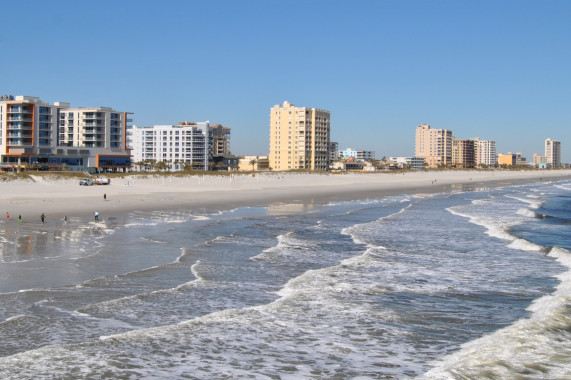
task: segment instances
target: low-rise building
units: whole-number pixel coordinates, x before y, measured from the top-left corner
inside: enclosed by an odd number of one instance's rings
[[[418,157],[412,157],[399,156],[395,157],[389,157],[389,161],[395,164],[397,167],[402,168],[419,169],[423,169],[427,166],[424,158]]]
[[[340,152],[340,158],[344,158],[353,157],[360,161],[367,161],[374,160],[375,158],[375,152],[373,151],[358,150],[350,148],[348,148]]]
[[[545,155],[540,155],[536,153],[534,153],[533,156],[533,161],[534,165],[538,166],[540,164],[546,164],[546,160],[547,162]]]
[[[516,164],[516,155],[510,152],[506,154],[501,154],[501,153],[496,156],[498,156],[497,161],[499,165],[504,166],[515,166]]]
[[[240,157],[238,165],[238,170],[243,171],[265,171],[269,170],[269,161],[268,156],[262,156],[249,155]]]

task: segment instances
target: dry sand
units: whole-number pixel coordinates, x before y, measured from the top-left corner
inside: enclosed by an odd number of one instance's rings
[[[42,176],[32,176],[33,180],[19,180],[0,182],[0,213],[9,212],[12,220],[21,215],[25,219],[39,219],[41,213],[45,213],[48,220],[65,216],[91,216],[96,210],[104,217],[131,211],[155,211],[179,209],[204,208],[228,209],[243,206],[265,205],[277,202],[287,203],[320,202],[376,197],[401,193],[424,193],[508,185],[540,181],[571,179],[571,170],[538,171],[512,171],[491,170],[487,171],[436,171],[403,173],[332,174],[279,173],[237,174],[230,176],[205,175],[185,176],[141,176],[133,175],[113,179],[110,185],[79,186],[77,179],[47,179]]]

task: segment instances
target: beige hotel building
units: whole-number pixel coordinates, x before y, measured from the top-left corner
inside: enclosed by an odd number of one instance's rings
[[[325,110],[303,107],[296,107],[286,101],[281,105],[276,105],[271,109],[270,118],[270,138],[269,165],[272,170],[294,170],[298,169],[321,170],[327,170],[329,165],[328,151],[330,140],[330,112]]]
[[[416,157],[424,158],[429,167],[436,167],[439,165],[446,165],[452,163],[452,131],[444,129],[432,129],[427,123],[416,127],[415,152]]]

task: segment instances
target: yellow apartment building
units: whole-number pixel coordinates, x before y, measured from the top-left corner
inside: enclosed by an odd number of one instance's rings
[[[328,151],[330,142],[330,112],[325,110],[303,107],[296,107],[286,101],[281,105],[277,105],[270,109],[270,136],[269,165],[272,170],[294,170],[298,169],[321,170],[327,170],[329,165]]]

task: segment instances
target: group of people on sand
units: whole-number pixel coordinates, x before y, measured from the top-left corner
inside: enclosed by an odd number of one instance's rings
[[[46,217],[44,213],[43,212],[40,216],[40,219],[42,223],[45,223]],[[6,219],[9,223],[10,219],[10,213],[8,212],[6,212]],[[23,221],[21,214],[19,214],[18,217],[18,222],[20,223],[24,222]],[[64,219],[65,222],[67,222],[67,216],[65,216]]]
[[[8,212],[7,211],[6,216],[7,221],[10,221],[10,213]],[[22,218],[20,214],[18,217],[18,222],[22,223],[20,222],[22,222]]]
[[[45,223],[46,217],[44,213],[42,212],[41,216],[40,214],[40,219],[42,223]],[[97,221],[99,220],[99,212],[95,210],[94,215],[94,220]],[[8,223],[10,220],[10,213],[6,211],[6,219]],[[18,215],[18,222],[22,224],[23,220],[21,215],[22,214]],[[64,215],[64,222],[67,223],[68,221],[68,217]],[[107,199],[107,195],[105,194],[104,193],[103,197],[106,202]]]
[[[42,223],[45,223],[46,217],[44,213],[43,212],[40,216],[40,219]],[[95,221],[98,221],[99,219],[99,212],[97,211],[94,212],[94,217]],[[8,212],[6,212],[6,219],[8,223],[10,220],[10,213]],[[23,220],[21,215],[22,214],[18,215],[18,222],[22,224]],[[68,217],[66,216],[64,216],[64,222],[67,223],[68,221]]]

